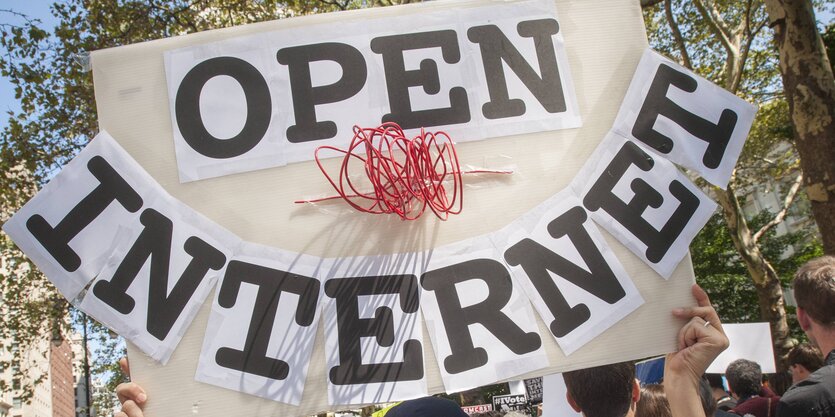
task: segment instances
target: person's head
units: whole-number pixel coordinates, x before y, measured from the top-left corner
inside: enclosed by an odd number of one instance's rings
[[[791,371],[792,383],[797,383],[807,378],[813,372],[823,366],[823,361],[821,353],[818,349],[808,344],[804,343],[795,347],[789,352],[787,360]]]
[[[469,417],[461,408],[459,405],[452,401],[442,398],[429,396],[427,397],[404,401],[390,409],[386,414],[386,417]]]
[[[706,416],[713,416],[717,408],[717,402],[713,395],[713,390],[709,383],[707,379],[703,377],[700,379],[699,392],[701,403]],[[720,385],[721,383],[721,376],[720,378]]]
[[[835,348],[832,344],[835,339],[835,308],[831,307],[835,304],[835,256],[824,256],[809,261],[796,272],[793,282],[793,290],[795,299],[797,303],[797,311],[798,321],[801,327],[808,335],[812,343],[820,348],[823,354],[827,354],[829,349]]]
[[[640,395],[640,390],[635,377],[635,365],[631,361],[567,372],[563,374],[567,390],[567,398],[569,403],[575,411],[581,412],[587,417],[623,417],[633,408]]]
[[[759,395],[762,388],[762,374],[760,366],[755,362],[744,359],[738,359],[730,363],[726,370],[725,375],[732,395],[737,399],[744,398],[755,395]]]
[[[505,415],[501,412],[493,410],[472,414],[470,417],[501,417]]]
[[[660,384],[649,384],[641,388],[640,398],[636,405],[635,417],[672,417],[672,413],[662,385]]]
[[[707,381],[712,391],[713,397],[716,401],[724,397],[729,396],[724,386],[722,375],[718,374],[705,374],[704,377]]]

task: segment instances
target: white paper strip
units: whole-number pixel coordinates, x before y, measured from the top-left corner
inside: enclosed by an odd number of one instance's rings
[[[510,4],[486,3],[482,7],[445,10],[416,9],[414,14],[273,31],[174,50],[165,53],[166,75],[176,155],[181,182],[277,166],[291,162],[311,160],[318,145],[344,146],[349,142],[354,125],[369,127],[393,120],[414,134],[421,128],[445,130],[457,142],[532,132],[580,127],[581,121],[554,1],[532,0]]]
[[[486,235],[432,250],[427,272],[420,277],[423,290],[421,305],[446,391],[452,393],[481,386],[490,381],[498,381],[546,367],[548,363],[534,315],[522,290],[515,286],[506,265],[501,260],[501,253]]]
[[[636,143],[610,132],[572,182],[572,186],[582,198],[584,207],[590,212],[591,217],[663,277],[667,279],[687,252],[689,244],[715,210],[716,204],[700,190],[670,162],[661,157],[655,156]]]
[[[418,279],[425,255],[418,253],[375,257],[361,257],[333,259],[324,284],[323,307],[329,404],[334,405],[381,403],[422,397],[428,394],[426,380],[426,367],[423,355],[424,344]]]
[[[224,276],[217,287],[195,378],[195,380],[297,406],[301,401],[318,323],[320,283],[317,277],[321,272],[321,259],[244,242],[228,265]]]
[[[582,206],[582,202],[567,189],[550,198],[503,229],[491,236],[496,246],[505,248],[503,255],[511,269],[515,284],[524,290],[565,354],[569,355],[642,305],[644,300]]]
[[[224,273],[227,262],[241,242],[237,237],[166,194],[161,193],[154,197],[146,199],[141,215],[131,223],[119,226],[123,230],[107,263],[84,297],[79,308],[137,346],[149,356],[162,364],[166,363],[219,277]]]
[[[670,160],[692,170],[710,182],[724,189],[728,182],[754,119],[757,107],[651,50],[647,49],[644,53],[622,104],[613,128],[621,136],[643,143],[648,148]]]
[[[120,232],[120,225],[132,224],[138,216],[146,198],[164,194],[162,188],[105,132],[101,132],[34,197],[3,225],[3,229],[67,299],[73,301],[89,282],[100,272],[111,252],[113,244]]]

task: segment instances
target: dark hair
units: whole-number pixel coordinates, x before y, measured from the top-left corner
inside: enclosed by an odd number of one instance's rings
[[[762,374],[760,366],[755,362],[744,359],[737,359],[728,366],[725,374],[731,391],[740,397],[746,397],[759,394],[762,388]]]
[[[502,417],[503,413],[499,411],[493,410],[483,412],[474,414],[470,417]]]
[[[711,388],[717,388],[721,389],[725,392],[725,389],[722,377],[720,374],[705,374],[704,377],[708,382]]]
[[[635,365],[631,361],[567,372],[563,374],[568,393],[574,401],[581,409],[586,417],[601,417],[624,416],[628,411],[632,401],[632,389],[635,378]]]
[[[788,365],[801,365],[810,372],[813,372],[823,366],[823,360],[821,352],[815,347],[805,342],[794,347],[789,353],[787,359]]]
[[[641,388],[641,395],[636,408],[635,417],[672,417],[672,413],[662,385],[660,384],[649,384]]]
[[[794,295],[798,308],[803,308],[808,315],[817,322],[828,327],[835,326],[835,308],[831,307],[835,304],[835,256],[824,256],[809,261],[799,268],[794,277],[793,286]]]
[[[702,406],[706,416],[713,416],[717,408],[717,403],[712,393],[712,389],[707,379],[703,377],[700,380],[699,389],[699,393]],[[720,378],[720,384],[721,382],[721,376]]]
[[[500,411],[492,410],[488,411],[485,411],[480,413],[476,413],[469,417],[501,417],[505,414]]]
[[[776,395],[781,396],[785,393],[792,384],[792,377],[791,372],[785,371],[774,374],[769,375],[767,379],[769,388],[773,391]]]
[[[443,398],[430,396],[404,401],[391,408],[386,414],[387,417],[469,417],[461,408],[458,404],[450,400]]]

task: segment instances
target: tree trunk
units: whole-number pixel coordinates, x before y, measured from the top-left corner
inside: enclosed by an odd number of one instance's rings
[[[817,30],[813,7],[810,0],[766,0],[766,6],[775,35],[775,41],[780,51],[780,69],[796,135],[796,147],[800,155],[801,165],[806,181],[806,190],[815,220],[822,236],[824,250],[827,254],[835,255],[835,79],[821,38]]]
[[[775,361],[778,373],[788,369],[786,361],[788,353],[793,346],[789,333],[781,283],[775,270],[761,252],[742,213],[742,209],[736,196],[733,186],[729,184],[726,190],[717,190],[717,199],[720,204],[734,245],[741,257],[755,285],[757,291],[760,314],[761,319],[767,321],[770,325]]]

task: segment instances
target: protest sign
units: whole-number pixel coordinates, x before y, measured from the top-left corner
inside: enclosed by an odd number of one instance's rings
[[[526,394],[510,394],[508,395],[500,395],[492,397],[492,404],[494,410],[504,413],[512,411],[518,411],[528,414],[529,403]]]
[[[543,377],[524,379],[525,388],[529,401],[533,404],[541,403],[543,399]]]
[[[79,187],[48,186],[3,227],[69,298],[80,298],[79,306],[129,339],[134,378],[156,399],[147,408],[148,415],[175,415],[203,408],[207,414],[308,415],[341,406],[397,400],[664,353],[673,349],[679,324],[668,311],[691,302],[692,271],[685,248],[714,206],[670,162],[617,133],[612,124],[629,83],[647,46],[638,6],[625,0],[596,5],[572,1],[518,0],[506,4],[516,10],[495,26],[469,22],[453,30],[448,15],[486,16],[497,6],[475,1],[445,2],[299,18],[204,33],[95,52],[92,61],[101,126],[109,132],[100,134],[54,181],[76,181]],[[508,156],[516,167],[512,177],[468,189],[463,213],[443,222],[432,217],[410,221],[345,211],[335,204],[299,206],[292,202],[329,189],[304,150],[337,140],[345,125],[318,127],[318,107],[352,99],[357,92],[357,54],[334,44],[328,26],[361,28],[382,19],[431,19],[442,33],[468,34],[470,64],[479,61],[492,77],[503,64],[505,79],[484,81],[481,97],[466,87],[468,101],[485,119],[456,123],[420,120],[481,141],[459,144],[462,163],[481,167]],[[443,95],[452,109],[457,84],[471,69],[439,73],[438,64],[457,60],[444,52],[452,37],[413,35],[414,49],[440,49],[441,56],[392,63],[393,35],[368,31],[366,41],[348,42],[354,50],[367,43],[373,52],[357,52],[366,61],[380,50],[383,62],[375,79],[387,86],[387,111],[412,118],[439,105],[407,110],[402,94],[391,94],[390,83],[422,87],[427,96]],[[252,50],[255,56],[268,50],[306,82],[288,81],[295,111],[256,135],[246,125],[266,106],[262,87],[246,84],[269,71],[230,61],[230,74],[218,72],[212,61]],[[263,102],[235,117],[244,136],[223,138],[183,130],[181,124],[218,113],[224,101],[187,90],[180,119],[177,112],[181,83],[201,91],[216,82],[241,89],[245,110],[251,98]],[[551,97],[571,95],[574,90],[583,128],[556,130],[572,125],[552,108]],[[325,59],[343,67],[342,79],[307,81],[311,68],[294,62],[303,57],[308,65]],[[447,95],[430,80],[440,73],[452,78]],[[302,32],[301,46],[267,44]],[[203,155],[189,160],[180,156],[183,145]],[[494,42],[518,29],[519,43]],[[698,101],[712,101],[712,89],[698,89]],[[387,121],[377,106],[362,112]],[[292,141],[293,128],[307,140]],[[589,30],[603,22],[612,30]],[[412,78],[392,82],[404,71]],[[287,140],[277,151],[267,145]],[[73,209],[56,201],[77,201]],[[529,73],[537,60],[540,74]],[[203,302],[214,287],[213,302]],[[153,359],[144,362],[137,348]]]
[[[469,415],[477,414],[478,413],[482,413],[493,410],[492,404],[481,404],[477,405],[467,406],[462,406],[462,410]]]
[[[711,363],[706,372],[724,374],[728,365],[736,359],[747,359],[759,363],[763,373],[776,373],[776,367],[771,336],[771,329],[769,323],[731,323],[722,325],[728,337],[730,343],[728,348],[724,351]]]

